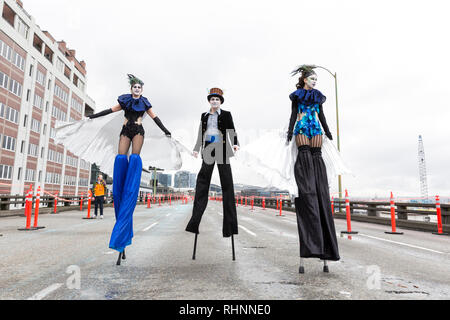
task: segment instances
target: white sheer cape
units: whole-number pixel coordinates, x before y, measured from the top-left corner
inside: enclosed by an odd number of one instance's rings
[[[298,149],[294,138],[288,145],[286,137],[287,128],[284,130],[271,130],[264,134],[256,141],[245,146],[236,153],[234,161],[237,167],[245,167],[248,171],[253,173],[253,177],[249,178],[248,183],[251,184],[251,180],[259,182],[259,185],[267,188],[274,187],[284,190],[288,190],[293,196],[298,196],[298,189],[295,178],[294,171],[294,165],[296,161],[298,153]],[[324,136],[324,140],[322,148],[323,159],[325,163],[330,186],[338,175],[353,175],[351,171],[343,160],[339,152],[332,142]],[[261,181],[264,181],[264,185],[261,185]]]
[[[118,153],[118,149],[120,134],[124,121],[124,117],[123,112],[118,112],[110,115],[91,120],[87,118],[79,121],[70,123],[58,121],[56,123],[56,134],[55,141],[62,144],[71,152],[77,156],[89,162],[98,164],[102,172],[112,176],[115,157]],[[167,170],[179,170],[182,166],[181,152],[192,153],[176,139],[166,137],[163,133],[150,117],[145,116],[143,120],[143,125],[145,132],[145,138],[143,147],[140,155],[142,159],[144,168],[152,166]]]

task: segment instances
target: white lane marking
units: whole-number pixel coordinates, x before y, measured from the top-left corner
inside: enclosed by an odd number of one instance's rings
[[[442,252],[426,248],[409,244],[395,241],[390,240],[382,238],[380,238],[363,234],[360,233],[359,235],[383,241],[397,244],[405,246],[411,247],[428,251],[441,254],[445,254],[446,253]]]
[[[240,225],[239,224],[239,228],[243,229],[245,231],[251,235],[255,237],[257,236],[257,235],[248,229]]]
[[[114,251],[107,251],[109,252],[105,252],[104,254],[109,255],[114,254]]]
[[[56,283],[37,293],[31,297],[26,300],[41,300],[46,296],[56,290],[60,288],[63,284],[59,283]]]
[[[165,216],[168,217],[171,215],[171,214],[170,213]]]
[[[148,227],[143,230],[144,232],[149,230],[158,224],[158,222],[154,223]]]
[[[218,215],[223,216],[223,214],[219,212],[217,212]]]

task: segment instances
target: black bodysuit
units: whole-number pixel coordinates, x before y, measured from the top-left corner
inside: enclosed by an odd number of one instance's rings
[[[145,112],[146,111],[141,111],[139,112],[132,109],[125,109],[125,117],[128,121],[126,125],[124,125],[120,134],[120,136],[124,136],[127,137],[131,140],[137,135],[145,136],[145,131],[142,125],[137,124],[136,121],[140,118],[144,116]]]

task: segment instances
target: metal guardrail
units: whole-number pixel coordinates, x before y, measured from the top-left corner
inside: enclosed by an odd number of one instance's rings
[[[435,204],[425,203],[402,203],[400,202],[395,204],[396,210],[396,216],[397,226],[408,229],[423,231],[437,231],[436,223],[424,221],[418,221],[412,217],[423,216],[437,216],[437,208]],[[391,225],[390,210],[390,202],[350,201],[350,209],[351,219],[356,221],[386,225]],[[257,207],[261,207],[264,199],[266,208],[278,209],[277,201],[281,200],[278,198],[248,197],[242,197],[242,204],[245,204],[245,198],[247,198],[247,207],[251,207],[251,201],[253,198],[253,206]],[[444,232],[450,233],[450,204],[440,204]],[[346,212],[345,199],[334,199],[334,214],[335,218],[346,219]],[[288,211],[295,212],[295,204],[289,199],[282,199],[282,211]],[[241,207],[241,196],[235,199]]]
[[[26,196],[10,195],[0,195],[0,216],[2,216],[2,212],[6,212],[17,211],[17,213],[22,213],[22,211],[25,206]],[[69,207],[80,208],[80,204],[84,207],[88,205],[88,198],[86,195],[80,196],[57,196],[56,201],[57,207]],[[55,202],[55,197],[48,195],[44,195],[40,197],[40,208],[54,208]],[[175,193],[169,194],[160,194],[155,197],[158,202],[161,196],[161,201],[165,202],[169,201],[171,195],[173,202],[176,196],[181,196],[181,194]],[[105,196],[105,205],[113,203],[113,196]],[[140,204],[145,204],[144,200],[144,196],[138,196],[137,203]],[[36,196],[33,196],[33,208],[36,202]],[[14,205],[14,208],[10,209],[10,205]],[[81,203],[81,199],[83,199],[82,204]],[[94,203],[92,200],[92,206]]]
[[[350,210],[352,215],[366,215],[370,217],[380,217],[381,213],[390,214],[390,202],[377,202],[355,201],[350,200]],[[437,214],[435,204],[423,203],[396,203],[397,220],[409,220],[407,216],[411,215],[418,216],[418,215],[427,216],[432,216]],[[450,204],[441,204],[442,218],[444,224],[450,224]],[[334,208],[335,212],[345,212],[345,199],[334,199]],[[295,206],[290,199],[281,199],[283,210],[294,211]],[[249,200],[254,199],[254,206],[262,207],[263,197],[243,197],[243,199],[247,198],[247,204],[250,204]],[[274,198],[264,198],[266,207],[272,208],[276,208],[278,199]]]

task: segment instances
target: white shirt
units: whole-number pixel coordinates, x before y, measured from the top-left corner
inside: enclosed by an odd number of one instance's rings
[[[218,124],[218,118],[221,113],[221,109],[219,107],[212,115],[210,110],[209,112],[210,114],[207,123],[207,128],[205,134],[205,141],[210,141],[211,137],[215,137],[215,142],[218,142],[221,132],[219,131]]]

